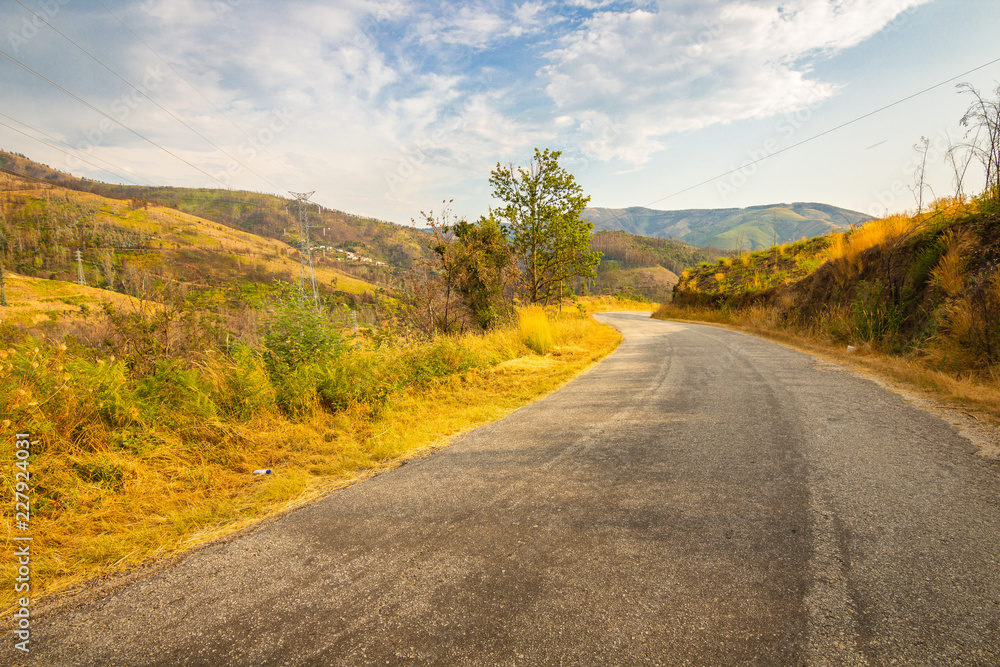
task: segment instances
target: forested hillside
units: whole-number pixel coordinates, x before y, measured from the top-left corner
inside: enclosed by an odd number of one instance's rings
[[[298,241],[298,206],[295,201],[263,193],[203,188],[150,187],[110,184],[79,178],[50,168],[19,155],[0,151],[0,170],[37,179],[63,188],[128,202],[133,209],[151,205],[165,206],[239,230],[297,245]],[[420,230],[313,205],[309,211],[311,240],[316,244],[343,247],[402,269],[410,268],[425,252]],[[380,280],[380,275],[369,267],[348,267],[344,268],[368,280]]]
[[[653,238],[633,235],[622,231],[594,233],[590,243],[591,250],[599,251],[603,255],[591,287],[592,291],[599,294],[622,294],[635,298],[639,297],[656,302],[669,301],[680,272],[703,262],[711,262],[730,253],[714,248],[701,248],[670,239]]]

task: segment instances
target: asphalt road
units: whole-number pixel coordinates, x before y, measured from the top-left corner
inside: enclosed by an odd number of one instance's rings
[[[198,550],[179,565],[107,596],[35,622],[30,665],[330,665],[407,664],[476,665],[770,665],[1000,665],[1000,468],[973,455],[974,447],[947,423],[853,373],[774,344],[732,332],[621,313],[601,316],[626,335],[618,352],[561,390],[495,423],[459,438],[454,445],[312,504],[237,540]],[[16,662],[9,635],[0,650],[0,664]]]

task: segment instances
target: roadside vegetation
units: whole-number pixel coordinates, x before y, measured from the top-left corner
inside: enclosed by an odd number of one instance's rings
[[[498,166],[494,176],[508,186],[504,206],[474,223],[428,214],[420,258],[392,290],[357,281],[355,297],[372,303],[381,316],[374,323],[352,311],[342,289],[320,290],[318,300],[280,271],[299,265],[277,243],[171,210],[106,200],[10,176],[2,208],[2,267],[16,266],[18,273],[0,273],[0,405],[2,461],[14,461],[14,433],[30,432],[35,443],[31,460],[32,599],[174,553],[234,531],[441,446],[460,431],[495,420],[561,385],[618,346],[619,334],[591,318],[593,311],[651,307],[625,298],[576,297],[573,287],[589,277],[599,256],[588,249],[590,227],[576,215],[586,198],[557,161],[559,154],[544,151],[526,168]],[[83,267],[88,286],[48,276],[23,276],[20,268],[76,272],[67,250],[81,237],[91,244],[112,243],[106,264]],[[218,268],[219,246],[229,244],[249,252],[274,253],[275,270],[249,262]],[[6,562],[0,576],[0,610],[12,606],[16,569]],[[215,248],[201,263],[178,266],[183,257],[169,253],[191,247]],[[527,215],[523,196],[553,195],[548,208]],[[15,536],[12,502],[3,507],[6,548]],[[12,498],[17,467],[0,467],[0,483]]]
[[[292,301],[276,313],[256,347],[241,341],[226,348],[188,349],[171,354],[151,353],[152,340],[123,339],[124,345],[104,350],[27,338],[0,351],[0,405],[4,432],[29,431],[38,443],[31,466],[32,488],[33,579],[45,593],[210,540],[441,445],[457,432],[495,419],[553,389],[614,349],[620,337],[576,308],[558,313],[537,308],[521,310],[520,321],[479,334],[401,337],[367,329],[356,335],[330,328],[316,314]],[[6,566],[0,582],[0,609],[11,605],[15,570]],[[4,488],[14,488],[13,470],[8,465],[0,472]],[[13,461],[12,438],[0,443],[2,460]],[[7,543],[12,538],[12,517],[7,517]],[[126,337],[141,336],[135,329],[117,332]],[[271,469],[271,475],[252,475],[257,469]]]
[[[660,307],[654,317],[706,321],[732,325],[850,358],[890,377],[981,408],[995,420],[1000,420],[1000,259],[1000,206],[985,196],[974,201],[940,200],[926,213],[875,220],[850,232],[788,244],[683,272],[672,302]]]
[[[671,303],[660,307],[655,317],[706,321],[735,325],[793,342],[845,354],[878,371],[905,382],[978,407],[1000,422],[1000,157],[1000,88],[995,101],[985,100],[979,92],[964,84],[960,89],[975,99],[962,121],[970,130],[965,142],[952,147],[948,157],[956,173],[956,194],[925,207],[923,170],[915,173],[913,193],[919,209],[913,214],[888,216],[845,231],[703,264],[682,273]],[[961,193],[968,166],[978,160],[984,168],[986,188],[979,197],[970,198]]]

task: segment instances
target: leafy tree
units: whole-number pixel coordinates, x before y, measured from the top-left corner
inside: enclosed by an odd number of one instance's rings
[[[279,302],[273,313],[268,318],[263,329],[262,342],[267,353],[265,357],[268,369],[275,378],[285,375],[302,366],[315,363],[327,363],[343,354],[346,346],[338,327],[327,314],[314,309],[310,303],[299,301],[289,286],[283,285],[276,296]]]
[[[580,218],[589,201],[572,175],[558,165],[561,151],[536,150],[529,167],[502,166],[498,163],[490,178],[494,197],[504,202],[504,206],[490,214],[500,217],[507,226],[511,249],[522,270],[522,294],[531,303],[549,303],[554,297],[561,296],[566,283],[574,278],[591,278],[601,254],[588,249],[593,225]]]
[[[455,249],[458,255],[461,272],[459,287],[465,302],[476,322],[483,329],[491,328],[511,315],[511,305],[508,286],[513,282],[514,267],[504,228],[493,215],[481,217],[478,223],[472,224],[460,220],[454,230],[459,242]]]
[[[452,331],[463,329],[470,318],[481,328],[489,328],[511,313],[507,287],[511,282],[511,255],[502,225],[493,217],[482,217],[478,223],[470,223],[463,219],[453,219],[448,206],[449,202],[444,202],[442,213],[435,218],[433,211],[421,214],[429,229],[427,244],[430,251],[428,259],[423,262],[423,271],[414,289],[427,331]]]

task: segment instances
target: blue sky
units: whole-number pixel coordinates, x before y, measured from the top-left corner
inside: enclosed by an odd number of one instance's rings
[[[492,205],[487,178],[497,163],[525,164],[535,147],[556,149],[597,207],[645,206],[664,209],[731,207],[794,201],[818,201],[872,213],[913,209],[914,143],[930,138],[928,174],[935,195],[951,195],[956,190],[943,151],[963,136],[959,121],[970,100],[954,89],[960,80],[992,94],[1000,81],[1000,62],[800,146],[791,146],[1000,57],[995,34],[1000,18],[997,0],[743,0],[406,2],[402,0],[345,0],[337,3],[248,0],[9,0],[0,5],[0,50],[87,102],[86,106],[5,58],[0,60],[0,122],[42,140],[44,144],[0,124],[0,146],[80,175],[106,181],[242,189],[280,193],[315,190],[314,201],[346,211],[403,223],[451,198],[454,212],[474,219]],[[53,30],[42,18],[116,73],[118,77]],[[965,189],[982,187],[975,168]]]

